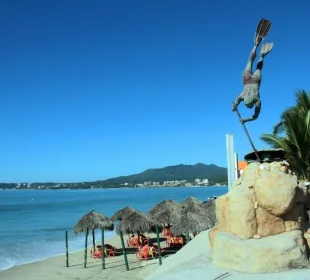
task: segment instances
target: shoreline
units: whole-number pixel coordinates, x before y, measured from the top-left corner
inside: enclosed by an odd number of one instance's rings
[[[25,189],[19,189],[21,188],[15,189],[0,189],[0,191],[54,191],[69,190],[67,191],[74,190],[72,191],[80,190],[78,191],[87,190],[93,190],[112,189],[156,189],[175,188],[213,188],[227,187],[227,185],[218,185],[198,186],[194,185],[192,186],[165,186],[159,187],[161,186],[153,187],[148,186],[138,187],[109,187],[87,188],[81,189],[83,188],[78,189],[68,188],[51,188],[33,189],[29,188]]]
[[[64,248],[63,253],[58,253],[41,259],[30,261],[26,261],[28,262],[17,264],[18,265],[13,264],[13,265],[7,268],[1,269],[0,267],[0,276],[2,271],[6,271],[15,267],[32,264],[38,262],[44,261],[52,258],[59,257],[65,257],[66,253],[65,252],[65,245]],[[110,236],[105,238],[105,243],[111,244],[107,242],[111,240],[114,244],[115,242],[114,238],[115,239],[118,236],[114,230],[113,235]],[[82,246],[83,248],[79,249],[74,249],[70,250],[70,244],[69,247],[69,257],[70,259],[70,254],[73,254],[78,253],[83,251],[84,252],[84,245]],[[89,240],[88,243],[88,250],[92,249],[92,241]],[[96,244],[101,244],[101,238],[97,238],[96,240]],[[64,245],[65,244],[65,240],[63,240]],[[124,236],[124,241],[125,239],[125,234]],[[89,235],[89,239],[91,238]],[[82,236],[82,234],[79,235]],[[84,236],[83,237],[85,240]],[[70,243],[70,238],[69,241]]]
[[[144,279],[137,276],[144,271],[144,267],[154,266],[154,270],[158,265],[158,259],[146,261],[138,261],[136,257],[135,251],[133,248],[133,253],[127,254],[130,270],[126,271],[125,263],[123,255],[105,258],[106,269],[102,269],[102,260],[93,258],[89,255],[92,248],[92,243],[88,244],[87,257],[87,267],[84,269],[84,249],[80,249],[74,252],[69,252],[69,267],[66,267],[66,260],[65,251],[63,254],[36,261],[15,266],[0,271],[0,279],[21,280],[19,279],[32,280],[41,280],[43,275],[46,280],[54,279],[56,275],[58,280],[93,279],[97,279],[99,274],[107,274],[103,279],[126,279],[130,280],[137,279]],[[121,248],[121,242],[119,234],[105,239],[105,244],[110,244],[118,249]],[[124,235],[125,244],[127,244],[127,235]],[[101,240],[97,240],[96,245],[101,244]],[[148,234],[149,237],[153,238],[155,234]]]

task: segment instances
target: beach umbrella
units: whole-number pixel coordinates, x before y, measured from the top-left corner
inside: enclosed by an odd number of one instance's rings
[[[102,229],[102,234],[104,234],[104,230],[108,230],[111,231],[114,229],[114,225],[111,220],[100,213],[94,212],[94,210],[91,210],[91,211],[82,217],[75,226],[74,229],[74,233],[77,234],[83,232],[85,232],[86,236],[85,237],[85,246],[84,263],[84,267],[86,267],[87,257],[87,242],[89,230],[93,231],[92,232],[93,242],[93,249],[95,252],[95,229],[99,228]],[[102,249],[104,249],[104,236],[102,236]],[[103,269],[104,267],[104,253],[102,253],[103,257]]]
[[[173,223],[179,216],[179,214],[182,208],[180,204],[177,202],[173,200],[165,200],[161,202],[152,207],[148,212],[151,218],[152,218],[158,222],[165,225],[169,225]]]
[[[119,223],[116,228],[116,233],[120,235],[122,241],[123,251],[125,256],[125,251],[123,237],[123,233],[137,233],[138,235],[147,232],[156,232],[158,246],[159,260],[160,266],[162,262],[161,257],[160,245],[159,234],[159,228],[161,228],[161,224],[145,214],[138,211],[134,211],[131,215],[124,216],[122,220]],[[128,265],[127,263],[126,268]],[[126,258],[125,261],[126,263]]]
[[[137,211],[132,208],[127,206],[117,211],[111,216],[110,220],[113,222],[120,221],[125,217],[130,215],[135,212]]]
[[[190,233],[199,232],[208,229],[210,224],[208,219],[206,215],[202,213],[198,213],[182,211],[182,214],[181,214],[179,219],[173,224],[171,228],[171,232],[175,235],[180,235],[186,233]]]

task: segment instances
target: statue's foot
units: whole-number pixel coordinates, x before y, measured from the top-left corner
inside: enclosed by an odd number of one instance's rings
[[[254,42],[255,46],[259,46],[261,42],[263,39],[264,38],[259,35],[256,35],[254,39]]]
[[[267,44],[263,44],[261,50],[260,55],[263,57],[267,55],[272,49],[273,47],[273,43],[265,43]]]
[[[271,27],[271,22],[269,20],[262,18],[257,26],[256,31],[255,42],[254,42],[257,47],[261,42],[267,35]]]

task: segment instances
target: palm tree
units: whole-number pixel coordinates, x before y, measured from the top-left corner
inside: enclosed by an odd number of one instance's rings
[[[291,170],[302,180],[310,180],[310,132],[309,128],[310,122],[310,94],[303,90],[296,92],[296,102],[295,106],[285,109],[280,118],[280,122],[275,126],[272,134],[263,134],[260,139],[264,141],[275,148],[282,148],[286,154],[286,159],[290,165]]]

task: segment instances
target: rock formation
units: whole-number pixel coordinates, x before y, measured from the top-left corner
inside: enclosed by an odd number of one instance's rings
[[[308,259],[310,239],[310,234],[307,211],[310,207],[310,198],[309,187],[298,181],[296,176],[292,175],[285,162],[274,162],[270,163],[250,163],[240,177],[234,184],[230,192],[216,199],[216,212],[217,224],[210,230],[209,237],[212,254],[213,263],[219,266],[251,273],[259,273],[278,272],[295,268],[301,268],[310,266]]]

